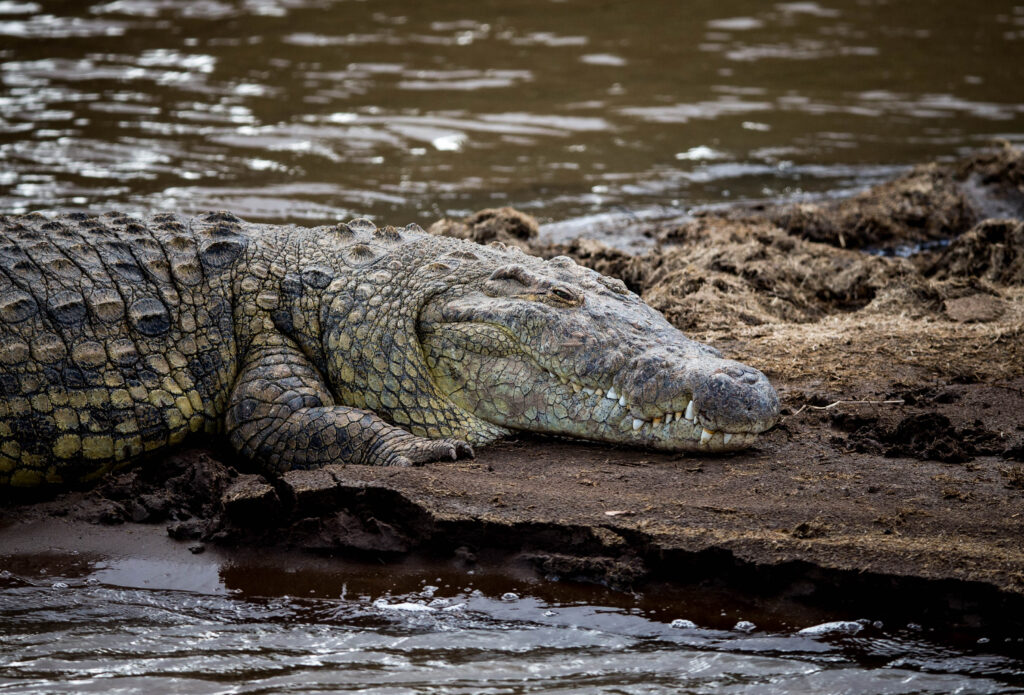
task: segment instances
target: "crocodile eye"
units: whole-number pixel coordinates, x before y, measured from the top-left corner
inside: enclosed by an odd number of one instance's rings
[[[577,295],[572,291],[563,287],[555,287],[551,289],[551,294],[555,297],[565,302],[572,303],[576,303],[578,299]]]

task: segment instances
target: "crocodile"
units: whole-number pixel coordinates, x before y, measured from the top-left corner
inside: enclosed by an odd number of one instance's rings
[[[365,218],[317,228],[252,224],[222,210],[189,217],[164,212],[142,220],[122,213],[2,216],[0,224],[0,487],[84,484],[200,433],[224,435],[235,450],[267,474],[334,463],[401,466],[473,456],[473,446],[487,444],[519,430],[675,451],[722,452],[747,447],[777,419],[779,399],[765,375],[685,336],[623,284],[562,256],[545,260],[499,243],[488,246],[426,233],[416,225],[378,227]]]

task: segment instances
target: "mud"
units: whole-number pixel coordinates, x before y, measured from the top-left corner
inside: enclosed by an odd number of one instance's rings
[[[432,234],[463,239],[485,244],[497,241],[510,245],[516,245],[526,249],[538,234],[538,224],[532,217],[510,207],[482,209],[462,220],[453,220],[445,217],[431,225],[428,231]]]
[[[999,149],[980,153],[955,164],[932,163],[919,166],[904,176],[845,199],[820,203],[743,207],[707,214],[731,220],[763,219],[795,236],[844,248],[871,249],[892,254],[905,253],[918,244],[951,239],[965,232],[983,219],[1020,213],[1024,206],[1024,157],[1019,150],[1004,143]]]
[[[95,524],[157,523],[195,552],[206,543],[298,548],[317,553],[368,555],[385,561],[415,553],[469,566],[511,560],[550,578],[585,580],[636,591],[669,583],[722,585],[831,605],[947,614],[960,624],[1024,627],[1024,210],[1020,152],[1005,148],[957,163],[920,167],[900,179],[842,201],[708,215],[674,228],[652,229],[658,248],[637,257],[585,239],[555,246],[537,239],[535,222],[513,210],[485,211],[465,221],[441,221],[431,231],[519,245],[543,256],[563,255],[622,279],[688,334],[766,372],[781,393],[784,417],[752,450],[704,459],[527,436],[480,450],[476,459],[404,470],[336,466],[269,479],[246,471],[225,452],[194,448],[112,477],[93,490],[70,492],[52,500],[4,507],[0,540],[34,519],[66,519],[67,534]],[[941,242],[909,258],[864,253],[869,246],[914,244],[923,240]],[[1016,217],[985,218],[987,208]]]

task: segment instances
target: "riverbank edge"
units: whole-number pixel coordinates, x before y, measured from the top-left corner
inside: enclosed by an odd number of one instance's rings
[[[952,625],[1019,631],[1024,625],[1024,376],[1024,214],[1024,156],[1006,148],[950,164],[932,164],[846,200],[786,206],[736,206],[675,227],[648,230],[657,247],[640,257],[582,240],[566,245],[546,245],[518,212],[479,214],[433,231],[522,246],[541,256],[564,255],[623,280],[688,334],[764,371],[779,388],[784,418],[749,451],[724,457],[687,457],[529,437],[480,449],[476,460],[397,470],[335,465],[319,471],[293,471],[275,480],[239,471],[225,451],[186,450],[113,476],[88,492],[70,492],[45,502],[2,506],[0,544],[21,525],[53,518],[55,533],[88,535],[89,525],[159,524],[183,543],[292,548],[322,554],[371,556],[385,562],[416,554],[465,565],[512,561],[550,579],[598,582],[625,591],[653,591],[666,584],[721,586],[759,595],[795,597],[849,614],[929,616]],[[909,259],[863,252],[941,241]]]

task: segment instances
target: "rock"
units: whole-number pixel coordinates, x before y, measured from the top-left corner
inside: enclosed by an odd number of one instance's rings
[[[210,524],[209,520],[199,519],[190,519],[188,520],[175,522],[167,526],[166,530],[169,537],[175,540],[196,540],[202,538],[205,534]]]
[[[266,526],[277,520],[281,513],[281,504],[275,488],[269,484],[263,476],[255,474],[247,474],[239,476],[225,491],[221,500],[226,515],[234,522],[241,525]]]
[[[309,516],[318,515],[336,509],[339,501],[339,487],[335,478],[327,471],[323,469],[314,469],[310,470],[294,470],[288,471],[282,475],[280,480],[282,487],[290,497],[295,509],[295,513],[300,516]]]

